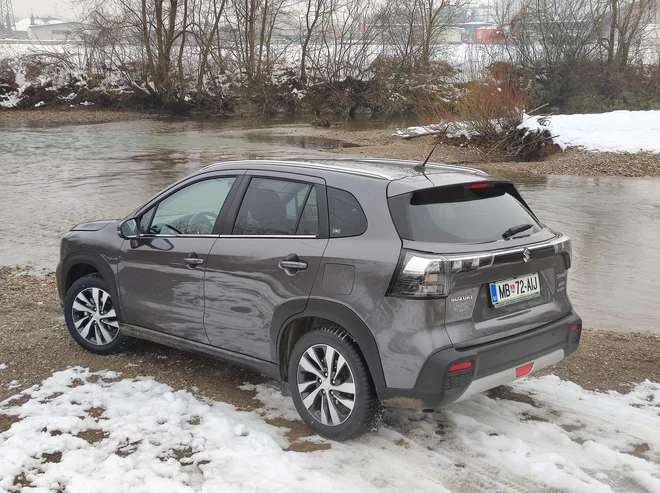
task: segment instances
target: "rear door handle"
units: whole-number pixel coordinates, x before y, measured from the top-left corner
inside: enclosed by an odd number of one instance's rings
[[[297,254],[289,254],[286,258],[282,259],[278,263],[278,267],[284,270],[288,275],[294,275],[297,271],[302,270],[306,270],[309,264],[305,261],[300,260]]]
[[[287,269],[303,270],[307,269],[308,265],[307,262],[302,261],[280,260],[278,264],[280,268]]]
[[[202,265],[205,261],[201,258],[197,257],[197,255],[195,252],[191,252],[188,257],[184,258],[184,263],[188,264],[189,268],[193,268],[198,265]]]

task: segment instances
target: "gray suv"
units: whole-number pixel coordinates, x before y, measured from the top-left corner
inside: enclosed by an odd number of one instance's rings
[[[321,160],[313,162],[244,161],[213,164],[165,189],[122,220],[96,221],[75,226],[62,240],[57,282],[69,331],[77,343],[93,353],[108,354],[123,350],[136,337],[235,363],[287,382],[301,418],[319,435],[341,441],[375,428],[384,406],[426,409],[437,407],[507,383],[558,362],[578,348],[582,324],[567,296],[567,271],[571,264],[571,240],[542,225],[510,182],[465,167],[386,160]]]

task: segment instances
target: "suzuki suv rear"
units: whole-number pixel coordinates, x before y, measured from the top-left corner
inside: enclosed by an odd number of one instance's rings
[[[310,162],[242,161],[209,166],[164,190],[121,221],[101,221],[79,225],[63,238],[57,281],[69,330],[76,342],[93,352],[108,354],[122,350],[132,338],[143,338],[229,361],[289,382],[292,397],[302,419],[321,436],[343,441],[375,427],[383,405],[424,409],[438,407],[512,381],[558,362],[578,348],[582,321],[573,311],[565,288],[572,255],[569,239],[541,224],[510,182],[464,167],[385,160],[337,160]]]

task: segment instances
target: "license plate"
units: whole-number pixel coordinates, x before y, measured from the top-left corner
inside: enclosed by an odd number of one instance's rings
[[[540,286],[538,273],[527,275],[505,280],[490,283],[490,287],[491,301],[494,307],[499,307],[526,300],[540,296]]]

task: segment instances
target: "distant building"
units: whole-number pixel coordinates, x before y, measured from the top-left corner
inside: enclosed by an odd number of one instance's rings
[[[48,17],[38,17],[32,16],[16,23],[16,36],[21,39],[27,39],[35,41],[71,41],[81,39],[82,24],[77,22],[66,22],[56,18]]]
[[[492,44],[497,43],[505,43],[505,38],[502,30],[494,28],[479,28],[474,31],[474,35],[473,42],[476,43]]]

